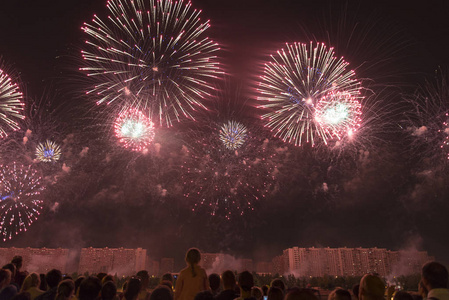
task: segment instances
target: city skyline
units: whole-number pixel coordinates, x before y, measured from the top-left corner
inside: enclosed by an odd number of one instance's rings
[[[421,266],[426,262],[436,259],[424,251],[411,250],[407,251],[395,251],[379,248],[307,248],[294,247],[283,250],[282,254],[274,257],[268,261],[256,261],[251,258],[237,258],[225,253],[202,253],[200,264],[208,274],[213,273],[221,274],[225,270],[254,272],[259,274],[286,275],[292,274],[298,277],[347,276],[361,276],[367,273],[378,273],[381,277],[389,278],[396,276],[420,273]],[[23,257],[23,269],[33,272],[45,273],[54,268],[59,269],[63,273],[93,274],[102,273],[123,276],[131,276],[142,270],[147,270],[151,276],[160,276],[166,273],[177,273],[181,270],[175,268],[175,259],[164,257],[158,260],[147,255],[147,250],[140,248],[133,249],[119,248],[95,248],[91,247],[74,250],[59,248],[27,248],[0,248],[0,264],[7,264],[16,254]]]
[[[0,140],[1,187],[3,247],[44,247],[78,249],[90,246],[147,250],[148,256],[157,258],[151,268],[168,269],[172,263],[159,258],[172,256],[175,268],[182,267],[184,252],[192,245],[208,253],[227,253],[234,258],[252,257],[256,261],[270,260],[290,247],[351,247],[423,250],[449,264],[449,242],[441,238],[448,235],[449,188],[447,128],[449,68],[449,22],[447,1],[343,1],[259,1],[192,0],[192,10],[201,11],[200,20],[208,41],[212,41],[211,53],[182,68],[173,59],[166,62],[167,70],[136,44],[121,43],[127,50],[115,51],[115,41],[137,40],[145,47],[150,45],[131,29],[125,33],[108,23],[115,40],[106,38],[108,51],[100,53],[96,47],[94,15],[105,21],[110,13],[104,0],[17,0],[4,2],[0,11],[0,59],[21,92],[13,94],[20,99],[20,129],[9,132],[8,122],[0,124],[11,134]],[[285,69],[296,80],[284,82],[282,76],[270,76],[283,69],[282,59],[295,60],[294,55],[280,57],[279,53],[292,51],[299,44],[320,50],[329,61],[340,60],[352,85],[357,87],[347,99],[344,93],[330,93],[334,88],[345,89],[349,83],[342,81],[328,82],[326,63]],[[143,147],[124,148],[117,135],[127,122],[117,117],[130,106],[139,103],[148,122],[152,105],[163,109],[165,101],[171,102],[169,116],[159,113],[154,129]],[[331,127],[334,119],[324,123],[324,110],[336,108],[331,104],[353,105],[351,129]],[[280,137],[275,128],[296,134],[302,130],[293,122],[272,124],[268,119],[289,120],[301,116],[308,133],[304,138],[318,140],[305,142],[300,148]],[[229,121],[236,121],[247,139],[233,151],[225,147],[219,133]],[[109,62],[141,55],[143,63],[124,63],[120,72],[112,71],[88,76],[105,52]],[[112,87],[103,91],[116,102],[98,104],[95,85]],[[270,113],[266,102],[279,98],[291,109]],[[306,80],[317,89],[314,95],[304,84],[306,71],[320,80]],[[189,41],[175,45],[161,33],[159,41],[171,43],[167,50],[188,45]],[[17,187],[30,178],[27,173],[33,174],[34,184],[27,185],[32,191],[24,191]],[[160,85],[165,89],[158,97],[141,97],[140,90],[152,95]],[[183,63],[188,61],[176,50],[173,57]],[[299,51],[304,62],[313,51]],[[113,80],[104,74],[123,74]],[[15,201],[28,200],[28,205],[20,206]],[[202,49],[198,38],[191,46]],[[196,73],[197,66],[203,66],[204,73]],[[134,77],[125,75],[141,68]],[[339,95],[334,104],[327,98]],[[149,133],[153,121],[145,123]],[[173,75],[170,82],[164,79],[167,74]],[[181,96],[187,90],[189,102]],[[179,27],[167,27],[176,33]],[[133,54],[122,56],[129,49]]]

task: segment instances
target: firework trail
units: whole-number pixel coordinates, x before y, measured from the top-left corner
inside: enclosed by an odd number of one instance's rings
[[[154,129],[154,125],[149,118],[145,116],[142,112],[136,109],[131,109],[123,111],[116,120],[114,125],[116,137],[118,138],[120,143],[125,147],[133,151],[141,151],[147,148],[149,144],[153,141],[155,133]]]
[[[442,145],[440,146],[445,154],[447,153],[447,155],[446,156],[449,161],[449,113],[447,113],[445,114],[446,120],[442,123],[442,127],[439,131],[439,133],[443,133],[444,136],[443,139]]]
[[[260,130],[253,128],[247,128],[241,123],[231,120],[221,123],[217,122],[209,128],[209,132],[202,132],[196,131],[193,135],[195,140],[189,150],[182,168],[182,177],[184,185],[184,195],[192,206],[192,211],[205,212],[213,216],[221,216],[229,219],[233,216],[241,216],[255,210],[263,199],[273,190],[274,186],[276,167],[273,159],[276,155],[272,144],[260,134]],[[228,141],[222,139],[223,131],[229,124],[233,124],[242,131],[245,131],[246,138],[240,137],[238,149],[230,149]]]
[[[327,49],[324,44],[295,44],[286,44],[286,49],[279,50],[276,55],[271,55],[271,61],[265,64],[264,74],[260,78],[258,90],[259,95],[257,99],[261,103],[258,107],[267,111],[262,117],[266,122],[266,126],[270,128],[274,134],[283,140],[298,146],[306,142],[314,145],[320,138],[325,144],[330,139],[340,137],[333,134],[337,132],[343,132],[343,128],[328,130],[322,128],[321,123],[316,120],[316,108],[322,98],[326,103],[330,100],[337,101],[343,97],[333,97],[333,95],[348,95],[344,99],[345,105],[354,105],[350,110],[356,111],[359,106],[361,86],[353,70],[347,70],[348,64],[343,58],[337,59],[334,55],[333,48]],[[347,120],[340,125],[346,128],[348,123],[357,123],[357,120]],[[352,117],[359,118],[358,113],[354,113]],[[352,98],[348,102],[346,98]],[[333,105],[327,103],[328,107]]]
[[[409,63],[403,58],[410,57],[408,51],[412,42],[407,38],[407,34],[393,22],[375,11],[360,15],[350,4],[332,3],[323,15],[318,16],[315,20],[302,27],[301,34],[307,40],[324,43],[333,47],[336,53],[343,55],[351,60],[350,68],[357,71],[357,80],[362,82],[359,92],[363,93],[363,97],[356,97],[361,107],[361,113],[359,117],[359,124],[356,131],[348,131],[348,134],[332,139],[327,138],[327,142],[314,144],[315,148],[320,148],[320,155],[328,156],[332,159],[348,155],[356,158],[361,151],[377,152],[377,149],[392,146],[399,140],[391,138],[404,134],[401,125],[404,118],[404,112],[411,107],[402,98],[403,92],[400,88],[404,86],[403,77],[404,73],[410,72]]]
[[[413,105],[414,110],[410,115],[406,126],[411,142],[411,149],[418,154],[421,160],[425,160],[440,165],[442,160],[449,162],[449,81],[446,71],[439,70],[436,75],[436,80],[433,82],[428,82],[417,91],[412,97],[408,97],[407,101]]]
[[[359,155],[360,151],[371,151],[376,152],[380,149],[385,149],[396,142],[391,136],[402,135],[401,125],[403,121],[403,113],[411,107],[402,99],[399,88],[395,87],[387,87],[374,93],[370,91],[365,91],[365,96],[360,102],[360,110],[354,110],[355,114],[353,120],[359,116],[359,123],[354,123],[356,130],[350,130],[349,127],[345,134],[341,135],[340,138],[329,141],[327,145],[317,145],[315,148],[323,155],[329,155],[334,158],[341,155],[346,156]],[[334,127],[330,126],[331,130]]]
[[[16,121],[24,118],[23,114],[24,106],[23,100],[23,96],[22,92],[20,92],[18,84],[6,73],[4,65],[0,57],[0,139],[5,138],[8,134],[9,130],[15,131],[20,128],[19,123]]]
[[[44,189],[41,183],[41,179],[35,170],[30,166],[27,167],[19,164],[14,163],[9,165],[0,165],[0,230],[3,241],[10,239],[21,232],[25,232],[33,222],[37,219],[41,212],[43,207],[43,202],[40,198],[40,194]]]
[[[60,105],[54,105],[58,95],[53,93],[53,89],[49,88],[48,91],[44,91],[41,97],[30,97],[26,99],[27,104],[24,111],[25,118],[19,122],[21,129],[11,133],[5,141],[0,144],[0,151],[3,155],[3,163],[10,161],[20,162],[26,165],[35,163],[40,161],[44,162],[55,162],[60,160],[64,147],[60,144],[67,132],[67,123],[61,120],[60,116],[67,116],[67,111]],[[59,164],[40,164],[36,167],[41,171],[46,170],[53,174],[59,166]],[[45,177],[48,173],[44,172],[43,176]]]
[[[131,1],[109,0],[107,6],[112,16],[103,19],[95,15],[91,24],[84,23],[83,31],[87,34],[86,49],[82,51],[85,66],[80,69],[86,72],[90,81],[90,87],[87,93],[96,100],[97,104],[108,103],[128,104],[141,110],[153,113],[150,118],[158,121],[160,125],[171,126],[174,120],[178,121],[183,117],[194,119],[193,113],[197,108],[205,109],[204,100],[209,97],[213,88],[210,83],[220,72],[217,58],[214,54],[219,48],[215,42],[204,36],[205,32],[210,26],[209,21],[201,23],[199,16],[201,11],[191,8],[191,2],[163,0],[137,0]]]
[[[302,29],[300,34],[306,40],[323,42],[333,47],[337,53],[344,53],[344,57],[350,57],[352,69],[357,70],[357,77],[363,80],[363,88],[367,88],[366,84],[375,85],[382,84],[381,89],[386,85],[403,84],[403,72],[416,71],[409,68],[409,63],[404,59],[410,55],[409,51],[414,43],[408,38],[408,34],[394,20],[385,18],[385,15],[375,10],[363,13],[347,2],[329,3],[329,8],[315,19],[305,24],[301,24]]]

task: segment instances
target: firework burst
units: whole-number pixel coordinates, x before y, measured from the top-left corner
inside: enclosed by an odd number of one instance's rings
[[[11,130],[15,131],[21,128],[15,119],[23,119],[24,104],[22,101],[24,95],[20,92],[18,84],[14,82],[11,78],[3,69],[2,65],[0,60],[0,139],[8,136],[7,130]]]
[[[217,58],[214,54],[219,48],[215,42],[204,36],[205,31],[210,27],[209,20],[201,24],[199,16],[201,12],[192,8],[190,2],[165,0],[137,0],[131,1],[109,0],[107,6],[111,14],[106,20],[95,15],[92,24],[85,23],[82,29],[88,36],[85,50],[81,52],[86,66],[81,68],[90,78],[92,84],[86,93],[96,98],[97,104],[104,103],[125,102],[140,109],[154,113],[153,120],[159,120],[160,125],[172,126],[173,120],[179,121],[181,117],[194,118],[192,114],[197,108],[205,108],[203,102],[213,89],[210,81],[220,73]]]
[[[323,140],[327,139],[326,134],[327,130],[319,128],[319,124],[315,118],[315,112],[318,102],[325,97],[334,93],[344,93],[356,100],[361,98],[360,94],[361,86],[353,70],[347,70],[348,64],[343,58],[337,59],[334,55],[333,47],[329,49],[323,44],[311,45],[296,43],[286,45],[286,49],[279,50],[276,55],[271,55],[271,62],[265,64],[264,74],[260,79],[258,91],[259,95],[257,100],[263,103],[257,106],[269,112],[262,115],[262,119],[266,120],[266,125],[279,137],[283,140],[298,146],[305,142],[315,144],[318,137]]]
[[[360,102],[348,93],[332,92],[320,99],[315,108],[315,120],[319,123],[317,128],[322,131],[321,135],[325,144],[330,137],[330,139],[337,138],[338,140],[347,135],[351,136],[360,127],[361,117],[361,106]]]
[[[27,167],[14,163],[12,165],[0,165],[0,219],[0,229],[3,241],[10,239],[21,232],[25,232],[33,222],[37,219],[41,212],[43,207],[43,202],[40,198],[40,194],[44,189],[41,183],[41,179],[38,175],[36,170],[32,169],[30,165]]]
[[[446,155],[447,155],[447,159],[449,160],[449,113],[446,113],[445,115],[446,119],[443,123],[442,129],[439,130],[439,132],[442,132],[444,136],[443,139],[443,141],[441,147]]]
[[[59,160],[61,156],[61,147],[56,143],[52,141],[48,140],[45,141],[47,142],[41,143],[40,142],[36,149],[36,157],[39,161],[44,162],[55,162]]]
[[[241,216],[254,210],[273,188],[274,184],[275,164],[273,160],[275,156],[275,152],[268,140],[255,135],[254,131],[250,130],[246,133],[246,141],[238,150],[230,149],[221,141],[219,130],[214,128],[213,134],[207,133],[202,134],[190,148],[182,169],[182,176],[185,189],[184,196],[191,202],[193,211],[206,212],[213,216],[221,216],[229,219],[233,216]]]
[[[449,160],[449,81],[446,71],[439,70],[435,82],[428,82],[422,87],[411,97],[407,100],[414,106],[414,110],[410,117],[406,126],[411,140],[410,148],[417,154],[419,159],[423,159],[428,163],[437,163],[438,167],[442,166],[441,161],[442,157],[446,162]]]
[[[247,134],[247,130],[245,126],[238,122],[234,121],[229,121],[222,125],[219,132],[219,137],[220,139],[227,149],[231,150],[235,150],[241,147],[245,143]]]
[[[68,110],[63,110],[63,106],[57,103],[58,95],[54,93],[54,89],[50,88],[45,90],[41,97],[28,97],[24,111],[25,118],[20,123],[21,130],[11,132],[7,139],[0,144],[0,151],[3,155],[3,163],[11,161],[17,161],[30,163],[45,162],[55,162],[61,158],[64,148],[60,144],[54,142],[64,140],[67,136],[67,122],[64,122],[60,117],[67,118],[68,114]],[[49,163],[40,163],[37,167],[44,177],[56,171],[60,166],[59,164]]]
[[[129,149],[133,151],[141,151],[147,148],[149,144],[153,141],[155,134],[154,125],[149,118],[145,116],[142,112],[136,109],[130,109],[122,112],[116,120],[115,125],[115,133],[120,142],[124,147]]]

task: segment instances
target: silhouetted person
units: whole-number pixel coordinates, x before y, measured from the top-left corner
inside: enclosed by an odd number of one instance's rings
[[[227,270],[222,273],[222,274],[221,278],[223,286],[223,291],[221,291],[216,297],[215,295],[215,300],[233,300],[238,297],[238,293],[235,292],[236,283],[236,279],[234,274],[231,270]]]
[[[351,295],[349,291],[339,288],[337,288],[330,293],[328,297],[328,300],[352,300]]]
[[[172,282],[167,280],[164,280],[160,282],[159,286],[165,286],[169,288],[172,294],[173,294],[173,287]]]
[[[180,271],[178,278],[176,282],[175,295],[175,300],[193,300],[198,292],[204,291],[208,289],[207,282],[207,276],[206,272],[203,268],[198,265],[201,259],[201,255],[199,250],[195,248],[192,248],[187,251],[185,259],[187,267]]]
[[[162,281],[170,281],[173,287],[173,285],[174,279],[172,274],[168,272],[164,274],[163,274],[161,278],[160,283],[162,283]]]
[[[210,290],[213,296],[215,296],[219,294],[220,290],[220,276],[218,275],[219,274],[213,273],[208,276]]]
[[[11,280],[12,276],[11,271],[8,269],[0,269],[0,300],[9,300],[14,297],[17,293],[17,289],[16,286],[11,284]]]
[[[253,276],[250,272],[246,271],[244,271],[239,274],[238,279],[238,285],[240,289],[240,297],[236,299],[242,300],[247,299],[255,300],[255,298],[251,296],[251,290],[254,285],[254,280]]]
[[[11,284],[11,280],[12,276],[11,271],[7,269],[0,269],[0,300],[9,300],[17,294],[17,288],[16,286]]]
[[[48,287],[46,282],[45,275],[46,274],[39,274],[41,284],[40,282],[40,284],[39,289],[43,291],[46,291]]]
[[[59,283],[62,279],[62,275],[60,271],[56,269],[52,269],[46,274],[45,279],[48,287],[47,291],[40,295],[35,298],[37,300],[55,300],[55,299],[57,292],[57,288]]]
[[[148,271],[144,270],[140,270],[142,271],[137,272],[136,276],[141,279],[141,288],[139,292],[138,299],[141,300],[148,300],[150,296],[150,293],[148,289],[149,287],[149,275]]]
[[[197,293],[197,294],[194,299],[195,300],[213,300],[214,298],[214,297],[211,291],[204,291]]]
[[[448,272],[445,266],[437,262],[427,262],[422,268],[421,276],[421,280],[422,284],[428,292],[427,297],[428,300],[436,300],[434,299],[443,300],[449,300],[448,281]]]
[[[418,285],[418,295],[419,297],[420,295],[421,299],[415,299],[418,300],[427,299],[428,291],[424,285],[423,286],[422,280],[423,279],[421,279]]]
[[[96,276],[99,280],[100,278],[100,282],[102,282],[103,278],[109,274],[102,272],[98,273]]]
[[[30,299],[33,300],[44,293],[44,291],[39,288],[41,283],[40,276],[38,273],[30,273],[25,279],[23,282],[20,292],[28,292],[30,295]]]
[[[104,276],[101,280],[101,284],[103,285],[107,282],[112,281],[114,282],[115,281],[113,276],[108,274],[109,275]]]
[[[261,288],[257,287],[254,286],[251,290],[251,296],[255,298],[257,300],[263,300],[263,292]]]
[[[370,274],[365,274],[362,278],[360,282],[359,293],[359,300],[384,300],[385,286],[384,282],[378,276]]]
[[[24,271],[21,270],[21,269],[23,265],[23,260],[22,256],[14,256],[12,260],[11,259],[11,263],[15,265],[16,269],[16,272],[14,277],[14,281],[20,288],[22,285],[24,280],[28,274],[28,272]]]
[[[413,300],[413,298],[411,294],[405,291],[397,291],[394,295],[393,300]]]
[[[150,300],[173,300],[173,295],[172,290],[168,287],[164,285],[158,285],[153,291],[150,296]]]
[[[357,284],[355,285],[354,285],[352,289],[353,295],[355,298],[355,300],[360,300],[358,299],[359,295],[359,286],[361,285]]]
[[[78,294],[78,299],[81,300],[96,300],[98,297],[101,290],[101,282],[98,278],[93,276],[89,276],[89,277],[84,278],[80,284]]]
[[[16,283],[14,279],[15,279],[16,269],[15,265],[11,263],[8,263],[2,267],[2,269],[6,269],[10,271],[11,273],[11,277],[10,284],[14,285],[16,287],[17,291],[19,291],[21,287]]]
[[[84,276],[80,276],[74,281],[75,285],[75,297],[78,298],[79,292],[79,288],[81,283],[85,278]]]
[[[104,283],[101,289],[100,296],[101,294],[101,300],[116,300],[118,299],[117,294],[117,289],[116,284],[112,281],[108,281]]]
[[[270,300],[283,300],[284,298],[284,294],[283,289],[282,291],[279,287],[273,286],[268,290],[268,295],[267,299]]]
[[[281,289],[284,294],[286,293],[286,286],[283,280],[279,278],[277,278],[273,280],[272,281],[270,285],[270,287],[277,287]]]
[[[73,280],[71,279],[63,279],[59,284],[57,290],[57,294],[55,300],[69,300],[73,297],[75,290],[75,285]]]
[[[26,292],[19,292],[21,293],[17,293],[11,300],[28,300],[32,299],[30,297],[30,293]]]
[[[133,278],[129,279],[125,290],[123,295],[125,300],[137,300],[139,293],[141,289],[141,280],[138,278]]]
[[[267,296],[268,294],[269,287],[267,285],[263,285],[261,288],[263,292],[263,296]]]
[[[303,289],[295,287],[296,288],[292,288],[286,295],[284,299],[285,300],[319,300],[317,296],[309,289]]]

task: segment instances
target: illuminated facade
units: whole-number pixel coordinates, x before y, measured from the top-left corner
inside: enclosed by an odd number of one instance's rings
[[[277,274],[281,275],[285,273],[287,269],[286,268],[286,260],[288,260],[288,255],[286,258],[285,254],[285,250],[284,252],[284,255],[277,256],[272,259],[272,266],[271,273],[273,274]]]
[[[261,262],[253,263],[253,259],[237,259],[233,256],[221,253],[202,253],[201,265],[210,273],[221,273],[226,270],[230,270],[240,272],[245,270],[262,274],[293,274],[298,277],[308,276],[321,277],[325,275],[336,276],[359,276],[369,273],[376,273],[383,277],[391,275],[395,276],[420,273],[422,265],[428,261],[436,260],[434,257],[429,257],[426,251],[408,250],[392,251],[382,248],[307,248],[294,247],[284,250],[282,254],[273,258],[271,262]],[[0,248],[0,264],[4,265],[10,262],[15,255],[23,256],[23,270],[30,272],[45,273],[52,269],[59,269],[63,273],[70,273],[76,271],[80,274],[88,273],[93,274],[102,272],[115,275],[132,275],[141,270],[148,270],[149,274],[155,276],[174,272],[174,258],[164,258],[160,260],[151,260],[147,255],[147,250],[140,248],[135,249],[115,248],[83,248],[79,251],[59,248],[55,249],[29,248]]]
[[[268,262],[257,262],[255,265],[255,272],[258,274],[268,274],[272,273],[272,263]]]
[[[23,260],[23,264],[22,269],[29,272],[46,273],[52,269],[57,269],[64,273],[66,272],[66,267],[69,261],[69,250],[60,248],[53,249],[47,248],[0,248],[0,264],[4,265],[10,262],[12,258],[16,255],[22,256]]]
[[[102,272],[110,274],[125,275],[132,275],[146,268],[146,250],[141,248],[134,249],[116,248],[81,248],[80,259],[78,273],[82,274],[86,273],[93,274]]]
[[[281,274],[293,274],[297,276],[304,276],[321,277],[325,275],[338,276],[359,276],[369,273],[376,273],[383,277],[390,275],[399,275],[415,273],[419,273],[423,264],[435,258],[429,257],[426,251],[392,251],[382,248],[305,248],[293,247],[283,251],[282,259],[277,256],[273,261],[273,272]]]

